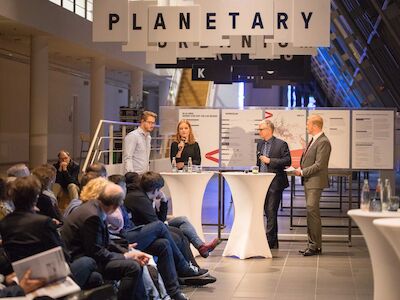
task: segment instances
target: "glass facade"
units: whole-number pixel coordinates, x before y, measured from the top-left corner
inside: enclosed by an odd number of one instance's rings
[[[91,21],[92,21],[93,17],[93,0],[48,0],[51,2],[58,5],[63,7],[68,10],[78,15]]]

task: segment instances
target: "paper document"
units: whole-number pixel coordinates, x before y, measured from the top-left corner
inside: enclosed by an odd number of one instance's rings
[[[63,251],[61,247],[56,247],[44,252],[42,252],[37,254],[12,263],[12,265],[18,279],[21,280],[26,271],[30,269],[32,272],[30,276],[32,278],[43,278],[49,283],[45,286],[25,296],[25,299],[34,299],[35,297],[48,295],[54,299],[80,291],[80,287],[69,277],[70,271],[68,264],[66,263]]]
[[[293,172],[297,169],[292,166],[289,167],[284,170],[286,172]]]
[[[31,278],[43,278],[49,283],[57,280],[65,278],[70,272],[68,265],[66,263],[64,255],[61,247],[56,247],[51,249],[23,259],[13,262],[12,265],[18,279],[21,280],[26,271],[30,269],[32,271]]]

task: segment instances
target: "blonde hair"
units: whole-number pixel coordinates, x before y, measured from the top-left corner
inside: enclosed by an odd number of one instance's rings
[[[185,119],[181,119],[183,120],[180,120],[177,126],[177,132],[175,137],[175,141],[179,143],[182,139],[179,133],[179,128],[181,124],[187,124],[189,128],[189,137],[188,141],[185,141],[189,144],[193,144],[195,143],[195,139],[193,133],[192,127],[189,121]]]
[[[157,118],[157,114],[153,112],[149,111],[143,111],[141,115],[141,121],[147,121],[148,117],[154,117],[155,119]]]
[[[323,119],[320,115],[314,114],[316,115],[311,115],[310,118],[311,123],[321,129],[323,128]]]
[[[91,180],[84,186],[80,195],[80,201],[81,199],[83,203],[84,202],[91,200],[98,199],[100,194],[102,193],[105,187],[108,183],[109,181],[103,177],[99,177]]]

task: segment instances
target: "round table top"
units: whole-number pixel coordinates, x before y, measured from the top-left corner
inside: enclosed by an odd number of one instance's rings
[[[270,176],[274,176],[277,174],[273,173],[263,173],[257,172],[259,173],[252,173],[250,170],[248,173],[235,171],[231,171],[233,172],[223,172],[222,175],[242,176],[266,176],[266,175]]]
[[[379,226],[391,228],[399,228],[400,230],[400,216],[399,218],[379,219],[373,221],[374,224]]]
[[[180,176],[195,176],[206,175],[213,174],[216,172],[212,171],[203,171],[199,173],[197,172],[160,172],[161,175],[165,175]]]
[[[359,209],[352,209],[347,212],[349,216],[357,216],[371,218],[400,218],[400,211],[392,211],[374,212],[366,211]]]

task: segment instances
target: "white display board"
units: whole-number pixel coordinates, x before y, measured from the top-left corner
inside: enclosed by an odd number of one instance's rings
[[[292,162],[292,166],[296,168],[300,166],[300,160],[304,149],[306,145],[306,126],[307,110],[294,110],[272,109],[266,109],[264,114],[266,119],[272,120],[275,128],[274,135],[279,138],[287,142],[290,150]]]
[[[354,110],[352,113],[352,169],[394,169],[394,111],[376,110]]]
[[[323,131],[330,141],[332,148],[329,163],[329,169],[350,169],[350,110],[314,110],[309,112],[309,116],[316,114],[320,115],[323,119],[324,123],[323,127]],[[310,137],[307,138],[310,140]]]
[[[259,137],[257,131],[258,125],[263,117],[263,110],[259,109],[253,110],[223,109],[221,113],[221,167],[247,167],[256,165],[256,142]]]
[[[220,135],[219,131],[220,113],[220,109],[179,109],[179,120],[185,119],[189,121],[192,127],[195,138],[199,145],[201,152],[201,164],[205,167],[219,167],[219,149]]]

